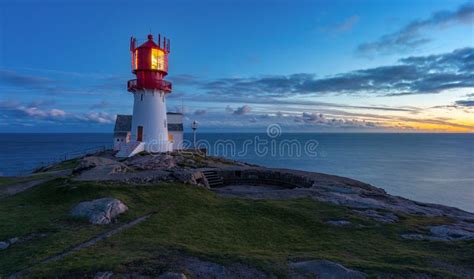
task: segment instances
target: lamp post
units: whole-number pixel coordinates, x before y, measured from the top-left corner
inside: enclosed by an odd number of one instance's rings
[[[193,146],[195,150],[196,148],[196,131],[198,127],[198,123],[195,119],[192,123],[191,128],[192,126],[193,134]]]

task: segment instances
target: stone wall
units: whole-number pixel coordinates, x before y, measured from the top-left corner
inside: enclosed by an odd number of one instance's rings
[[[313,185],[314,179],[310,177],[295,173],[289,170],[282,170],[259,168],[236,168],[234,169],[219,169],[215,170],[217,174],[223,178],[223,186],[228,185],[236,185],[240,184],[247,185],[271,185],[289,188],[301,187],[308,188]]]

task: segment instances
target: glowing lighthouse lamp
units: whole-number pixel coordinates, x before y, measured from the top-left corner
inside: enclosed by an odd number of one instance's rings
[[[141,151],[158,152],[167,152],[172,150],[172,143],[168,137],[167,116],[165,98],[172,91],[172,83],[163,79],[167,75],[168,69],[168,55],[170,51],[170,41],[165,38],[161,39],[161,35],[158,35],[157,43],[154,42],[152,35],[148,35],[148,40],[140,46],[136,47],[136,39],[132,36],[130,44],[130,49],[132,56],[132,73],[136,75],[136,79],[128,80],[128,91],[134,94],[134,101],[130,143],[125,146],[119,152],[116,156],[123,157],[129,157]]]

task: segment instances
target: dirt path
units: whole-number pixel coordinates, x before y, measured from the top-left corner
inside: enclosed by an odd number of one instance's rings
[[[51,179],[52,178],[43,178],[45,179],[40,179],[16,184],[9,186],[4,187],[0,192],[0,197],[5,197],[13,195],[22,192],[40,184],[41,184]]]
[[[146,215],[140,217],[122,225],[112,230],[105,232],[94,237],[87,241],[71,247],[62,252],[61,253],[44,259],[32,266],[10,275],[6,278],[12,279],[21,277],[25,273],[35,266],[41,264],[45,264],[59,260],[60,260],[72,254],[89,247],[92,246],[98,242],[108,238],[114,235],[119,233],[124,230],[132,227],[146,220],[157,212],[153,212]]]
[[[34,179],[9,185],[2,186],[0,189],[0,198],[2,198],[14,195],[22,192],[46,182],[62,176],[66,176],[70,174],[72,170],[62,170],[60,171],[56,171],[47,173],[47,177],[39,177],[36,179]]]

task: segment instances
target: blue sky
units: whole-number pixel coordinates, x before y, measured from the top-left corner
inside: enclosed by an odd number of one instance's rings
[[[473,114],[474,92],[472,73],[474,66],[473,4],[465,1],[168,1],[125,2],[121,1],[19,1],[15,3],[0,1],[0,132],[112,132],[115,114],[131,114],[132,96],[126,90],[126,81],[133,78],[130,68],[129,37],[145,38],[148,33],[161,33],[171,39],[169,79],[174,82],[174,91],[168,97],[168,111],[176,111],[184,107],[187,122],[197,119],[206,131],[264,131],[267,125],[277,123],[289,131],[314,132],[366,131],[370,132],[401,131],[472,132],[474,128]]]

